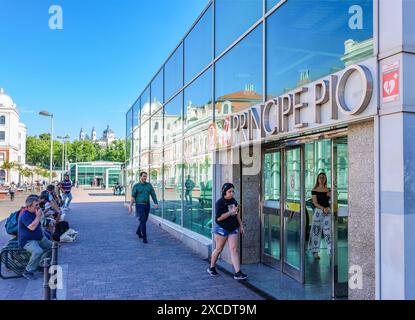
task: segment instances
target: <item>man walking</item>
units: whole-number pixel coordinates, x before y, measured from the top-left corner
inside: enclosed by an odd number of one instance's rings
[[[62,192],[63,207],[69,209],[69,206],[72,200],[71,187],[72,189],[72,183],[70,179],[68,174],[65,174],[64,179],[64,181],[60,183],[60,188]]]
[[[140,239],[141,237],[144,243],[148,243],[147,238],[146,227],[146,223],[149,215],[150,209],[150,195],[155,205],[155,208],[158,209],[158,203],[156,195],[153,186],[149,183],[146,182],[147,178],[147,172],[140,172],[140,182],[135,184],[132,190],[132,194],[131,201],[129,207],[129,213],[132,214],[132,207],[135,202],[136,209],[136,215],[139,219],[140,223],[136,232]]]
[[[49,256],[51,252],[52,244],[45,236],[40,221],[42,214],[39,204],[39,197],[36,195],[29,195],[26,200],[26,209],[20,216],[18,222],[18,244],[20,248],[22,248],[31,253],[31,258],[23,274],[26,279],[31,280],[36,279],[34,272],[38,270],[41,260]]]

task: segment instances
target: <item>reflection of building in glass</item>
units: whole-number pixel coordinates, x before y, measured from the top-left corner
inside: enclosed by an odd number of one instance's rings
[[[360,42],[349,39],[344,43],[345,47],[345,53],[341,59],[345,64],[346,67],[350,65],[358,63],[358,62],[369,58],[373,55],[373,51],[374,41],[372,37],[370,39]]]

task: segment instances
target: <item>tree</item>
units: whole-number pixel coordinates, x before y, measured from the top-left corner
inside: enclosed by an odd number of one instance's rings
[[[0,168],[6,171],[7,172],[7,176],[9,180],[10,178],[10,170],[14,168],[15,165],[14,162],[5,161],[1,166]]]

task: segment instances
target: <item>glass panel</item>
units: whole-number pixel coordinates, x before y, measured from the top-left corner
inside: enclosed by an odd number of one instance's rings
[[[152,213],[161,217],[162,215],[162,194],[163,182],[162,173],[163,151],[162,136],[163,138],[163,128],[162,124],[163,118],[163,111],[161,108],[157,113],[152,116],[151,121],[152,130],[151,131],[151,142],[150,165],[150,174],[149,178],[154,188],[157,198],[159,202],[159,208],[152,211]]]
[[[201,142],[205,140],[205,136],[207,136],[207,130],[205,131],[196,133],[192,136],[185,139],[185,150],[184,173],[184,219],[183,223],[185,227],[205,236],[211,238],[212,216],[212,179],[213,175],[212,156],[206,153],[206,149],[201,149]]]
[[[164,115],[164,134],[165,144],[171,143],[179,139],[181,139],[182,135],[182,120],[183,114],[182,116],[183,96],[181,92],[180,94],[176,97],[164,107],[165,114]]]
[[[131,107],[130,109],[126,115],[126,136],[130,135],[132,132],[133,115],[133,111]]]
[[[337,202],[338,200],[337,222],[337,283],[347,283],[349,275],[348,274],[348,152],[347,139],[341,143],[337,143]]]
[[[164,207],[163,214],[163,218],[177,224],[181,225],[182,203],[182,185],[183,187],[182,178],[183,161],[182,158],[182,139],[165,147],[165,157],[163,166],[165,186],[164,187],[164,199],[163,203]]]
[[[133,118],[133,131],[140,123],[140,107],[141,109],[140,103],[140,99],[138,99],[134,104],[132,108]]]
[[[282,0],[266,0],[266,8],[267,12],[270,10]]]
[[[263,99],[262,72],[263,68],[262,63],[262,24],[254,30],[241,42],[216,63],[215,92],[215,121],[220,145],[226,144],[227,140],[223,129],[227,127],[225,124],[230,122],[230,115],[244,110],[254,105],[262,103]]]
[[[305,195],[306,203],[305,228],[306,232],[305,239],[306,254],[305,265],[305,279],[306,283],[325,285],[326,291],[330,293],[331,279],[330,257],[327,251],[327,244],[325,240],[321,241],[324,237],[323,231],[320,238],[320,260],[316,261],[313,256],[311,248],[311,238],[312,230],[322,230],[321,228],[313,229],[314,206],[312,200],[312,191],[316,184],[319,173],[325,173],[327,177],[327,187],[331,189],[332,173],[332,159],[331,150],[332,140],[322,140],[305,144]]]
[[[150,115],[150,87],[147,87],[147,88],[143,93],[141,96],[140,102],[141,108],[141,116],[140,123],[143,123],[149,119]]]
[[[263,4],[263,0],[217,0],[215,3],[215,36],[216,40],[215,53],[217,56],[230,45],[256,22],[262,16]]]
[[[280,167],[280,152],[273,153],[268,153],[264,155],[263,187],[264,207],[268,208],[264,210],[264,229],[263,246],[265,254],[274,258],[280,261],[280,227],[281,229],[280,220],[280,196],[281,192],[280,187],[281,182]]]
[[[309,0],[288,1],[267,19],[267,92],[268,98],[280,95],[299,86],[340,70],[349,65],[357,63],[373,55],[373,0],[346,0],[340,1],[324,0],[316,2]]]
[[[140,161],[140,171],[143,171],[148,172],[149,161],[150,143],[150,121],[147,121],[141,125],[141,140]]]
[[[212,99],[212,74],[211,69],[209,69],[204,73],[189,86],[184,91],[185,106],[184,111],[184,135],[191,135],[195,132],[199,132],[202,130],[207,130],[208,127],[213,118]]]
[[[140,160],[141,140],[141,126],[134,131],[133,138],[134,138],[133,151],[133,164],[132,162],[133,168],[133,173],[134,179],[138,173],[140,167],[140,163],[141,159]],[[138,182],[138,179],[134,180]]]
[[[296,269],[300,270],[301,240],[301,197],[300,174],[301,170],[300,153],[300,148],[288,150],[287,149],[285,159],[285,189],[286,201],[284,213],[284,235],[285,253],[284,262]]]
[[[151,102],[152,100],[151,107],[151,112],[152,114],[158,111],[162,106],[164,102],[163,93],[163,70],[162,68],[154,79],[151,84]]]
[[[165,100],[167,101],[177,92],[182,88],[183,84],[183,45],[181,44],[171,57],[165,64]]]
[[[185,40],[185,44],[184,48],[185,52],[185,83],[189,82],[192,79],[212,61],[212,5],[205,13],[189,34]]]

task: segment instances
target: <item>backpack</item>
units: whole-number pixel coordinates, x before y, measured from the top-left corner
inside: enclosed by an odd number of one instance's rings
[[[18,220],[19,216],[22,212],[24,208],[23,207],[19,209],[19,210],[12,213],[10,215],[5,224],[6,232],[10,235],[17,236],[18,230]]]
[[[65,233],[69,228],[69,226],[68,222],[64,221],[61,221],[55,225],[55,231],[52,236],[53,241],[55,241],[59,242],[60,240],[61,235]]]

